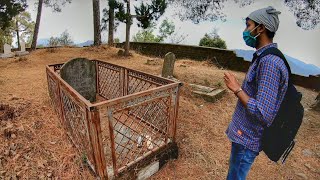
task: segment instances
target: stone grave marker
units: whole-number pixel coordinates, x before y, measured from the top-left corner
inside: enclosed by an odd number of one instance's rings
[[[11,46],[7,44],[4,44],[4,54],[11,54],[12,53],[11,50]]]
[[[173,77],[174,66],[176,57],[175,56],[173,53],[170,52],[166,54],[165,57],[163,65],[162,73],[162,77],[168,78]]]
[[[25,47],[25,43],[26,42],[22,41],[20,43],[20,48],[21,50],[20,51],[16,51],[15,54],[18,56],[22,56],[28,54],[30,53],[27,51],[26,51]]]
[[[0,58],[7,58],[14,57],[14,53],[11,52],[11,46],[7,44],[4,44],[4,54],[0,54]]]
[[[78,58],[71,60],[66,63],[61,67],[60,74],[62,79],[63,79],[71,86],[80,94],[86,99],[90,101],[90,102],[94,102],[96,99],[96,74],[95,63],[87,59],[83,58]]]

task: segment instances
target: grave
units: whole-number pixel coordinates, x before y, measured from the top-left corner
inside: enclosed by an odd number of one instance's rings
[[[15,51],[15,55],[18,56],[23,56],[29,54],[29,53],[30,52],[26,51],[25,46],[25,42],[23,41],[21,42],[20,43],[20,51]]]
[[[171,80],[113,64],[97,60],[89,60],[82,58],[77,58],[62,64],[57,64],[46,66],[49,94],[53,106],[61,122],[72,142],[88,165],[101,179],[112,179],[116,178],[127,179],[144,179],[149,177],[160,169],[170,159],[174,159],[178,157],[178,147],[176,143],[176,125],[178,109],[179,91],[181,83]]]
[[[170,52],[166,54],[165,57],[163,65],[162,73],[162,77],[168,78],[173,77],[174,67],[175,62],[176,58],[174,54]]]
[[[192,93],[199,97],[201,97],[205,99],[206,101],[210,102],[214,102],[219,99],[223,97],[223,96],[226,92],[226,90],[224,89],[208,87],[195,84],[189,84],[189,85],[192,89]]]
[[[4,53],[2,54],[0,54],[0,58],[9,58],[14,57],[14,53],[11,52],[11,46],[7,44],[4,44]]]
[[[86,59],[82,58],[78,58],[71,60],[66,63],[61,67],[60,74],[62,79],[63,79],[79,93],[85,98],[91,102],[94,102],[96,99],[96,74],[95,63]]]

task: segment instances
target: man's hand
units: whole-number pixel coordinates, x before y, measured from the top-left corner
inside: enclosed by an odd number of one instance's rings
[[[224,78],[226,86],[233,92],[237,91],[240,87],[240,85],[237,80],[234,74],[227,72],[224,73]]]

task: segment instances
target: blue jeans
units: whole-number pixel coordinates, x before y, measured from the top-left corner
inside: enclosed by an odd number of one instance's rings
[[[257,152],[251,151],[253,150],[248,149],[242,145],[235,143],[232,142],[232,146],[230,158],[229,163],[229,169],[228,173],[227,180],[245,180],[248,173],[250,169],[252,164],[253,164],[254,160],[259,153]]]

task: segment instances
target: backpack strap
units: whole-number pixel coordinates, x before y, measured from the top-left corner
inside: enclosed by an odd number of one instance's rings
[[[286,66],[288,71],[289,75],[288,83],[291,82],[291,78],[292,74],[290,66],[287,61],[285,57],[282,52],[278,49],[274,47],[270,47],[272,48],[269,48],[264,51],[258,56],[257,56],[255,52],[253,56],[254,57],[252,63],[255,61],[259,64],[260,61],[264,56],[272,54],[270,55],[274,55],[277,56],[281,59],[282,59]]]

